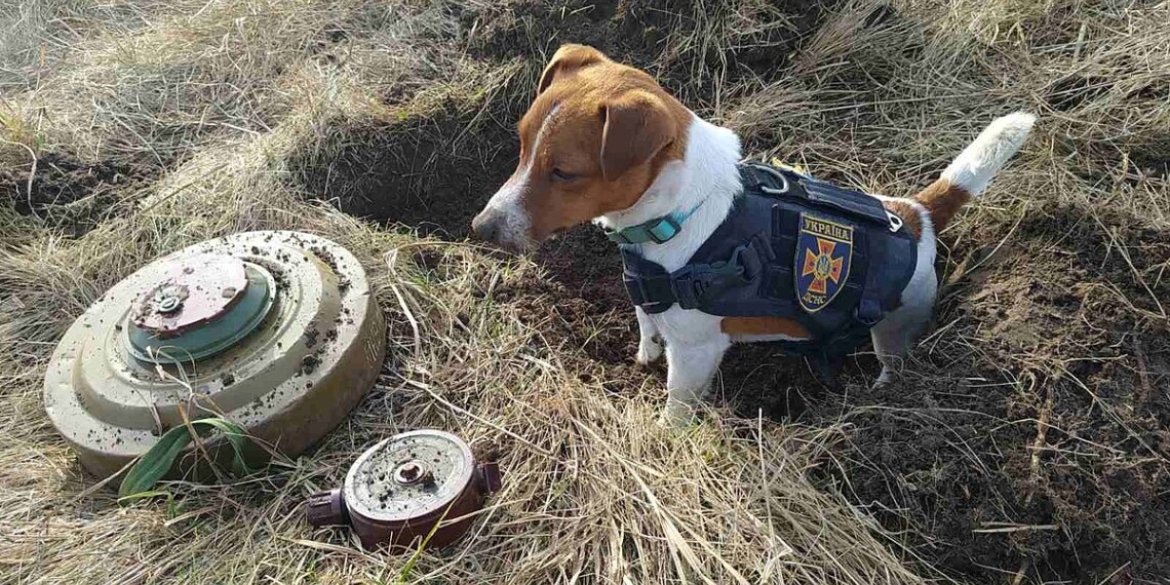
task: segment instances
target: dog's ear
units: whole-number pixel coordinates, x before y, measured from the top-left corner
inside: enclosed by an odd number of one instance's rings
[[[603,177],[608,181],[612,181],[633,167],[649,160],[677,138],[678,126],[666,106],[658,96],[644,90],[632,90],[620,97],[603,104],[601,114],[604,120],[600,160]]]
[[[575,44],[565,44],[560,47],[546,66],[540,79],[536,95],[540,95],[557,79],[568,75],[588,66],[609,61],[605,55],[593,47]]]

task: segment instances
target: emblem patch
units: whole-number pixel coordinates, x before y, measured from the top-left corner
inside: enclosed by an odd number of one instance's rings
[[[801,306],[806,312],[814,313],[829,305],[844,287],[849,275],[853,246],[853,227],[836,223],[805,214],[801,214],[795,257],[796,282],[796,293]]]

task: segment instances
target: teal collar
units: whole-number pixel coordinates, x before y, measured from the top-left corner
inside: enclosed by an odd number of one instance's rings
[[[683,223],[696,212],[703,202],[700,203],[685,213],[674,213],[650,220],[646,222],[618,230],[605,229],[606,236],[610,241],[621,244],[639,244],[651,242],[658,244],[665,243],[677,235],[681,230]]]

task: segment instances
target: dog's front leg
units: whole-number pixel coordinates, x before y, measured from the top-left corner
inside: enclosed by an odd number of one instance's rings
[[[640,339],[635,363],[645,366],[657,361],[663,355],[663,347],[659,331],[654,323],[641,307],[635,307]]]
[[[671,426],[682,426],[691,422],[695,409],[706,393],[726,350],[731,344],[725,335],[696,344],[682,344],[671,341],[665,346],[668,365],[668,397],[666,406],[662,416],[662,421]]]

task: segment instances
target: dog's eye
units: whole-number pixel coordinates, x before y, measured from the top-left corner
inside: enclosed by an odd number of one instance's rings
[[[566,172],[559,168],[553,168],[552,175],[555,180],[563,182],[573,181],[577,176],[570,173]]]

